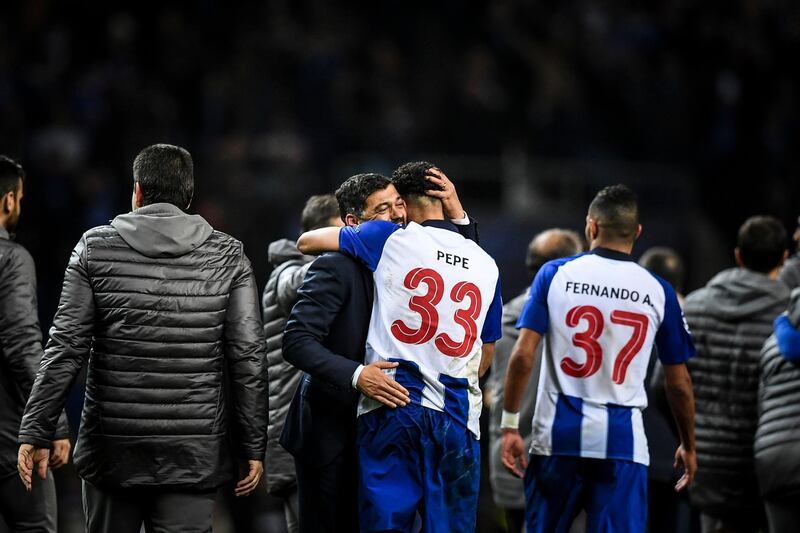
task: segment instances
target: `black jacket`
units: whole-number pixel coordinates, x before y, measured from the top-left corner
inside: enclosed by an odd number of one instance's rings
[[[754,450],[756,471],[762,495],[768,498],[776,498],[800,495],[800,400],[800,366],[797,362],[798,353],[785,353],[779,348],[779,344],[787,345],[781,337],[785,332],[777,331],[766,342],[761,354],[760,369],[758,428],[755,437]],[[794,338],[800,325],[800,290],[792,292],[792,303],[789,308],[788,319],[793,330],[789,332]],[[790,346],[796,350],[797,346]]]
[[[697,355],[687,363],[692,378],[696,403],[696,438],[698,471],[690,493],[693,504],[711,514],[720,515],[730,509],[748,509],[758,505],[759,499],[753,461],[753,442],[756,429],[760,353],[764,342],[771,333],[773,320],[786,309],[790,292],[783,283],[771,280],[764,275],[742,268],[722,271],[703,288],[690,294],[685,301],[684,312],[695,342]]]
[[[288,363],[282,356],[282,342],[283,332],[291,310],[298,298],[298,290],[314,257],[301,254],[297,249],[296,242],[286,239],[282,239],[269,244],[268,259],[273,269],[270,274],[262,296],[262,314],[268,350],[267,354],[269,379],[269,407],[267,452],[265,462],[265,482],[269,492],[280,496],[282,491],[292,488],[296,485],[295,467],[293,459],[279,444],[279,440],[286,416],[293,397],[301,378],[302,372]]]
[[[0,479],[17,473],[18,434],[23,412],[31,390],[42,355],[42,337],[38,319],[35,266],[32,258],[25,248],[9,239],[9,234],[0,226]],[[66,417],[62,417],[52,440],[69,438],[69,433]]]
[[[255,281],[240,241],[213,229],[200,217],[187,215],[171,204],[154,204],[116,218],[110,226],[100,226],[85,233],[73,252],[66,270],[59,307],[20,430],[20,441],[42,446],[52,439],[56,418],[74,378],[88,358],[86,395],[74,458],[79,475],[94,484],[106,488],[153,486],[206,490],[219,486],[231,478],[229,436],[240,459],[264,459],[266,428],[266,355]]]

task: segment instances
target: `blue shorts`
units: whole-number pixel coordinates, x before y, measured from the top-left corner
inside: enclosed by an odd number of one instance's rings
[[[475,528],[480,478],[480,442],[464,427],[443,413],[413,403],[397,409],[381,408],[359,417],[357,442],[360,467],[359,508],[361,531],[365,533],[390,530],[411,533],[418,514],[426,533],[472,532]]]
[[[524,481],[526,501],[526,521],[528,533],[549,533],[568,532],[573,521],[582,508],[587,514],[587,533],[638,533],[646,531],[647,513],[647,466],[625,460],[603,459],[594,459],[566,456],[549,456],[531,455]]]

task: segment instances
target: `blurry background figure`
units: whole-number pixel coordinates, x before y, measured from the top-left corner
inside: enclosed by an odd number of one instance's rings
[[[649,502],[648,517],[648,532],[653,533],[680,533],[689,531],[692,523],[688,495],[685,491],[677,492],[673,488],[680,477],[681,473],[673,468],[675,450],[679,443],[678,429],[670,412],[664,387],[664,374],[663,367],[654,348],[651,358],[648,376],[653,376],[645,380],[648,396],[648,407],[642,414],[650,452],[648,498]],[[674,289],[679,303],[683,306],[684,294],[685,267],[681,258],[676,251],[666,247],[654,247],[647,250],[640,258],[639,264],[669,283]]]
[[[501,434],[500,425],[503,406],[503,389],[509,357],[519,334],[516,325],[530,289],[527,289],[503,306],[503,338],[496,343],[495,357],[487,384],[487,400],[491,408],[491,416],[489,424],[490,454],[489,463],[491,484],[495,503],[504,514],[507,531],[514,533],[522,531],[525,513],[525,499],[523,481],[509,473],[503,466],[500,459]],[[525,263],[533,279],[543,264],[553,259],[575,255],[584,249],[583,239],[574,231],[561,229],[549,229],[535,236],[528,246]],[[535,406],[536,394],[541,363],[541,346],[537,352],[531,379],[523,397],[523,407],[520,413],[520,432],[523,437],[526,447],[530,445],[531,423]],[[578,530],[574,526],[572,531]]]
[[[792,239],[794,243],[794,254],[788,258],[780,272],[778,279],[784,283],[790,290],[800,287],[800,216],[797,221],[798,225],[793,234]]]
[[[267,491],[284,501],[288,533],[295,533],[299,530],[298,515],[297,484],[293,457],[279,445],[279,440],[289,406],[303,373],[284,360],[282,353],[283,331],[292,308],[298,299],[298,290],[314,257],[301,254],[297,249],[296,241],[292,239],[281,239],[269,245],[268,257],[272,269],[262,296],[262,314],[267,342],[269,409],[267,451],[265,461],[265,476]],[[338,203],[332,194],[312,196],[306,203],[301,215],[301,233],[326,226],[342,226]],[[243,531],[238,524],[238,520],[247,518],[246,513],[233,513],[233,517],[237,522],[237,531]]]
[[[770,533],[800,532],[800,429],[800,403],[797,399],[797,394],[800,389],[800,301],[800,290],[795,290],[792,294],[789,310],[776,319],[773,334],[765,343],[761,354],[759,396],[759,416],[754,445],[755,465],[760,492],[764,500]]]
[[[42,356],[42,337],[38,319],[36,285],[36,273],[33,259],[26,249],[12,240],[21,216],[21,204],[24,192],[25,173],[22,166],[6,156],[0,155],[0,527],[4,522],[12,532],[55,533],[57,524],[56,491],[52,472],[47,472],[45,479],[36,479],[30,492],[26,491],[17,473],[18,432],[23,412],[31,391]],[[68,462],[70,449],[69,430],[63,412],[51,447],[49,463],[50,468],[59,468]]]
[[[739,229],[735,256],[737,267],[721,271],[703,288],[688,295],[684,307],[686,319],[696,344],[697,356],[688,362],[696,393],[696,413],[698,472],[690,493],[691,503],[701,510],[702,532],[757,532],[764,524],[764,513],[754,469],[753,446],[757,420],[759,365],[762,346],[771,333],[773,320],[786,309],[789,299],[789,289],[776,278],[787,255],[787,234],[782,224],[772,217],[756,216],[746,220]]]

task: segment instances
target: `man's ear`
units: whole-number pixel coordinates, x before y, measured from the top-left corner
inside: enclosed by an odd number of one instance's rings
[[[744,265],[741,257],[741,253],[740,250],[737,246],[734,251],[735,261],[736,265],[739,267],[743,267]]]
[[[140,208],[144,206],[144,196],[139,182],[134,182],[134,208],[136,209]]]
[[[0,205],[4,214],[10,214],[14,207],[14,191],[10,191],[4,194],[0,200]]]
[[[345,226],[355,226],[359,224],[360,220],[356,215],[352,214],[347,214],[344,220]]]
[[[634,240],[638,239],[641,236],[642,232],[642,225],[640,224],[638,224],[636,233],[635,238]]]

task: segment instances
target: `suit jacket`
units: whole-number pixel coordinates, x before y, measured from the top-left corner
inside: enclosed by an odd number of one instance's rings
[[[364,362],[366,342],[374,295],[373,274],[359,261],[339,253],[329,253],[321,256],[312,264],[298,293],[299,298],[290,315],[283,337],[283,355],[288,362],[306,373],[296,391],[281,434],[280,444],[298,460],[312,467],[323,467],[331,462],[347,449],[355,446],[357,405],[359,394],[352,386],[351,380],[355,370]],[[457,226],[463,237],[479,242],[477,223],[471,219],[470,224]]]

